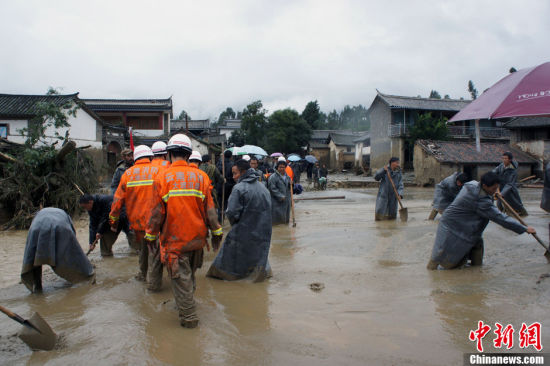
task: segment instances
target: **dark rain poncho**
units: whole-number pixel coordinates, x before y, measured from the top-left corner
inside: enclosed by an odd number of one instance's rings
[[[445,178],[441,182],[436,185],[434,193],[433,208],[439,211],[444,211],[453,201],[460,191],[461,187],[456,184],[456,180],[458,173],[455,173],[450,176]]]
[[[453,268],[460,264],[470,252],[482,239],[482,234],[490,220],[502,226],[519,234],[525,232],[527,228],[515,220],[499,211],[493,203],[493,197],[485,193],[481,188],[481,184],[476,181],[472,181],[465,184],[451,205],[449,205],[443,214],[438,227],[435,241],[431,256],[432,261],[446,268]]]
[[[526,211],[522,203],[517,186],[517,170],[518,164],[514,159],[506,168],[503,163],[502,163],[492,171],[499,176],[500,186],[500,190],[503,197],[510,206],[520,215],[526,213]],[[502,204],[498,201],[498,206],[502,211]]]
[[[282,224],[288,224],[290,219],[291,196],[290,187],[290,179],[286,173],[283,177],[277,170],[275,173],[271,174],[268,180],[268,187],[271,197],[272,221],[273,225]]]
[[[65,211],[57,208],[43,208],[34,218],[28,233],[25,249],[21,274],[22,281],[30,291],[41,290],[41,266],[46,264],[51,266],[55,273],[68,281],[72,283],[88,280],[95,274],[92,266],[78,243],[71,218]]]
[[[545,210],[545,211],[550,212],[550,163],[548,163],[545,170],[544,181],[544,185],[540,207]]]
[[[221,248],[209,270],[207,276],[228,280],[235,280],[250,276],[256,281],[261,281],[271,274],[268,261],[272,230],[271,221],[271,199],[268,191],[263,184],[258,181],[258,174],[251,168],[241,176],[238,182],[234,187],[228,201],[226,215],[232,226]]]
[[[398,202],[393,189],[391,183],[388,179],[387,173],[384,168],[380,168],[374,177],[375,181],[380,181],[379,189],[376,201],[375,215],[375,219],[378,220],[395,219],[397,216],[397,210]],[[401,171],[393,171],[388,167],[389,171],[397,191],[400,196],[403,196],[404,185],[403,184]]]

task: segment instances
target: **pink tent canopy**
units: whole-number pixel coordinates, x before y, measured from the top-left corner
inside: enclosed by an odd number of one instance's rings
[[[450,123],[458,121],[468,120],[505,118],[525,116],[533,116],[550,115],[550,62],[546,62],[538,66],[519,70],[506,76],[473,101],[449,120]]]

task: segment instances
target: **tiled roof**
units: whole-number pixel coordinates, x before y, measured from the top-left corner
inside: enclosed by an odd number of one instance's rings
[[[392,109],[414,109],[432,111],[451,111],[458,112],[472,101],[468,100],[442,99],[412,97],[388,95],[378,92],[378,97]]]
[[[504,125],[505,128],[513,129],[518,128],[529,128],[546,127],[550,127],[550,117],[520,117],[518,118],[514,118]]]
[[[361,135],[355,138],[354,138],[353,142],[356,143],[361,142],[368,143],[370,146],[370,133],[365,133]]]
[[[91,109],[96,112],[123,111],[172,111],[172,98],[166,99],[82,99],[83,102]]]
[[[332,132],[340,132],[345,133],[350,132],[352,131],[342,130],[312,130],[311,140],[328,140],[329,134]]]
[[[315,149],[321,149],[325,148],[328,149],[329,147],[327,143],[317,141],[313,140],[309,142],[309,144],[310,148]]]
[[[518,163],[537,164],[536,160],[525,153],[517,149],[510,147],[507,143],[489,142],[481,142],[481,151],[477,152],[475,142],[449,141],[417,140],[416,142],[424,151],[433,156],[440,162],[453,163],[478,163],[499,164],[502,160],[502,154],[507,151],[511,152]]]
[[[330,139],[335,143],[333,144],[344,146],[355,146],[355,142],[353,141],[357,138],[357,134],[339,133],[335,132],[331,132],[329,135]]]
[[[0,116],[4,117],[19,118],[32,118],[36,113],[36,107],[37,103],[53,103],[57,106],[62,106],[68,103],[78,100],[78,93],[65,95],[24,95],[4,94],[0,94]]]

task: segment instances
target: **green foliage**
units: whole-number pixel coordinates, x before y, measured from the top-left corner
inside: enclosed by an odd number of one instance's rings
[[[322,127],[321,118],[321,114],[318,102],[316,101],[310,101],[306,106],[301,116],[310,126],[313,130]]]
[[[473,83],[472,80],[469,80],[468,85],[468,92],[470,93],[472,100],[475,100],[477,98],[478,94],[478,92]]]
[[[515,67],[511,67],[509,70],[509,73],[513,73],[518,71],[517,70]]]
[[[430,98],[437,99],[441,99],[441,95],[435,90],[431,90],[429,97]]]
[[[297,152],[301,151],[302,147],[306,145],[311,136],[311,129],[309,125],[300,115],[297,111],[287,108],[287,109],[275,111],[269,118],[269,122],[267,128],[267,151],[278,151],[286,153]]]
[[[263,103],[259,100],[250,104],[243,110],[242,115],[241,129],[244,131],[245,143],[255,145],[262,146],[266,143],[265,138],[266,116],[267,110],[263,109]]]
[[[187,118],[189,120],[191,120],[192,119],[185,110],[182,110],[179,115],[178,118],[180,120],[185,120]]]
[[[449,95],[447,94],[445,94],[444,99],[451,99]]]
[[[47,142],[46,130],[51,127],[55,128],[54,136],[48,136],[59,140],[68,139],[68,134],[61,136],[57,131],[59,128],[70,127],[68,120],[69,116],[76,116],[79,106],[72,102],[68,102],[60,107],[53,102],[38,102],[34,107],[35,117],[29,120],[28,127],[18,130],[22,135],[26,136],[25,144],[31,148],[39,143],[46,144]],[[58,93],[55,89],[51,88],[47,91],[47,95],[57,95]]]
[[[228,139],[228,144],[234,146],[241,146],[245,145],[246,135],[245,131],[242,130],[242,129],[238,129],[233,131]]]
[[[427,112],[429,113],[420,114],[411,128],[409,132],[409,136],[407,140],[412,143],[419,139],[444,140],[448,140],[448,129],[446,124],[447,118],[439,118],[433,117],[431,112]]]

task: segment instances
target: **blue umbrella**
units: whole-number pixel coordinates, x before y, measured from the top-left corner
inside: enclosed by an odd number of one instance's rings
[[[301,157],[295,154],[292,154],[288,156],[287,160],[291,161],[292,162],[296,162],[302,160]]]
[[[240,148],[240,149],[248,154],[267,156],[268,155],[266,151],[262,148],[258,146],[254,145],[245,145]]]
[[[316,156],[310,155],[306,155],[305,158],[306,161],[310,163],[314,164],[319,161],[317,159],[317,158],[314,157]]]

